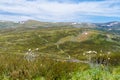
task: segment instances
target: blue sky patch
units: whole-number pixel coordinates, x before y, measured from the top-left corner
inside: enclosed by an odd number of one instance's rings
[[[41,21],[58,22],[101,22],[116,21],[120,21],[120,0],[15,0],[1,0],[0,3],[0,19],[3,20],[19,21],[24,20],[33,19]]]

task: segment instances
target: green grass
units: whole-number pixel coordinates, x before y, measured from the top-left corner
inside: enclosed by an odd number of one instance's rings
[[[29,80],[119,80],[120,66],[119,68],[120,62],[120,53],[120,47],[119,42],[116,42],[119,40],[119,36],[117,37],[117,41],[116,40],[116,36],[112,35],[112,37],[108,38],[105,32],[90,29],[86,28],[63,28],[63,29],[59,27],[60,28],[43,28],[19,30],[20,29],[12,30],[6,30],[0,33],[0,80]],[[111,69],[109,70],[94,67],[96,68],[94,69],[88,64],[87,63],[73,62],[68,60],[79,60],[91,62],[95,63],[96,61],[98,62],[101,60],[107,60],[109,56],[111,58],[110,59],[107,63]],[[29,52],[30,48],[35,55],[39,55],[37,57],[33,58],[29,62],[25,57],[26,53]],[[89,56],[87,56],[82,54],[89,51],[96,51],[97,55],[94,56],[94,54],[89,54]],[[88,36],[84,37],[86,35],[82,34],[85,32],[95,33]],[[63,42],[62,44],[55,44],[60,41],[64,41]],[[70,40],[72,35],[73,37],[74,35],[75,40]],[[77,37],[81,37],[80,41],[75,39],[79,38]],[[107,55],[108,52],[111,52],[111,55]],[[91,56],[91,60],[87,59]],[[101,57],[100,54],[104,54]],[[112,40],[111,38],[115,38],[115,39]],[[102,64],[105,66],[107,65]]]
[[[120,74],[116,73],[114,73],[114,69],[112,72],[108,71],[106,71],[106,70],[102,68],[103,69],[99,68],[94,68],[96,69],[91,69],[81,72],[73,72],[72,77],[72,79],[70,80],[120,80]]]
[[[69,62],[61,61],[56,61],[49,58],[40,56],[36,58],[32,61],[27,61],[23,55],[9,54],[1,54],[0,59],[0,64],[1,62],[0,69],[0,79],[3,80],[26,80],[24,79],[33,80],[66,80],[120,80],[120,67],[107,67],[103,65],[98,67],[94,66],[93,68],[90,68],[89,65],[80,63]]]

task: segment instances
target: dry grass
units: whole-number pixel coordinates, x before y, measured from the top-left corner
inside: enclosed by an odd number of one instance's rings
[[[36,60],[31,61],[27,61],[24,57],[23,55],[7,54],[0,54],[0,64],[1,62],[0,67],[0,79],[3,80],[4,78],[5,77],[11,80],[18,80],[16,79],[22,80],[29,79],[27,80],[32,80],[37,78],[41,79],[39,78],[45,78],[47,80],[51,80],[55,79],[56,80],[61,79],[65,77],[66,79],[70,78],[70,75],[67,75],[70,73],[78,70],[82,70],[87,69],[87,66],[80,64],[73,63],[69,62],[62,62],[64,61],[58,62],[53,60],[49,58],[43,57],[40,56],[35,59]]]

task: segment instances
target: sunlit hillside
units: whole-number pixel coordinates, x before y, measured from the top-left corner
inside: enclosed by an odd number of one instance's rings
[[[63,26],[59,26],[55,27],[56,23],[46,23],[46,24],[51,26],[45,27],[47,26],[40,26],[40,25],[45,23],[39,22],[35,22],[34,26],[35,25],[38,25],[34,27],[32,22],[25,22],[25,23],[17,25],[16,27],[8,28],[1,28],[0,33],[0,64],[1,62],[0,69],[0,79],[3,80],[34,80],[89,80],[102,80],[119,80],[120,78],[120,38],[119,33],[115,33],[117,32],[111,30],[109,31],[103,28],[101,30],[96,24],[92,27],[89,25],[82,27],[76,27],[71,25],[71,23],[63,23],[66,25],[60,24]],[[79,26],[83,26],[83,24],[79,24]],[[51,24],[55,26],[52,27]],[[37,24],[40,23],[42,24]]]

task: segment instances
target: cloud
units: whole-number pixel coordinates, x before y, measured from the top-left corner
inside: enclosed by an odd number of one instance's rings
[[[47,21],[90,21],[91,17],[97,16],[112,17],[119,17],[120,19],[120,1],[118,0],[111,0],[93,1],[84,1],[80,2],[71,0],[72,1],[68,0],[1,0],[0,3],[0,18],[4,20],[4,19],[7,20],[19,21],[20,20],[33,19]],[[76,3],[77,2],[79,3]]]

